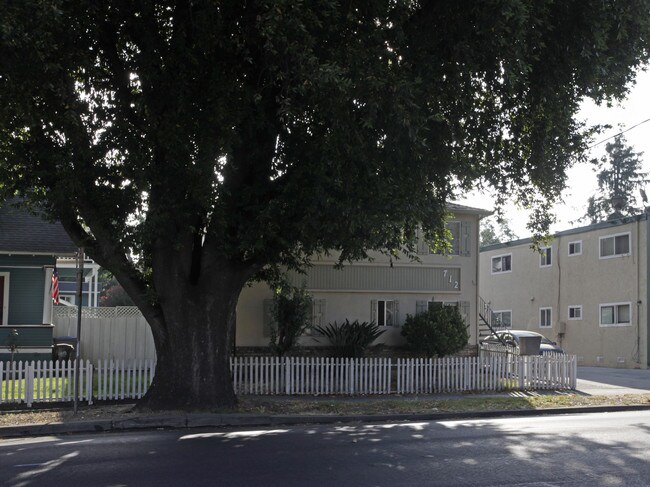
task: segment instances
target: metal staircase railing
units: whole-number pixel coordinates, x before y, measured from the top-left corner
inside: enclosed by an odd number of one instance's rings
[[[491,334],[496,334],[497,331],[507,328],[503,326],[497,326],[497,323],[493,323],[494,313],[491,308],[489,304],[481,297],[479,297],[479,316],[484,325],[487,327]],[[496,335],[499,340],[504,346],[508,344],[498,335]]]

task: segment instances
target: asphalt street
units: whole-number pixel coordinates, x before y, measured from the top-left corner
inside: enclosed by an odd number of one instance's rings
[[[247,429],[204,429],[75,435],[0,440],[0,484],[8,486],[92,485],[97,486],[159,486],[163,485],[220,486],[394,486],[398,485],[469,486],[650,486],[650,411],[480,420],[282,427]]]

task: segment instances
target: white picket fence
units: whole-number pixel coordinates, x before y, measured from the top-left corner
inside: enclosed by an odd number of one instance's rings
[[[295,395],[334,394],[404,394],[470,392],[540,389],[575,389],[577,380],[577,360],[575,356],[558,354],[539,356],[523,356],[502,354],[486,357],[452,357],[437,359],[345,359],[290,357],[283,358],[269,357],[238,357],[230,359],[235,393],[264,395],[279,394]]]
[[[230,359],[235,392],[239,394],[269,395],[276,394],[290,395],[341,394],[351,395],[356,394],[388,394],[391,390],[391,358],[374,358],[358,359],[344,358],[340,359],[309,357],[234,357]]]
[[[482,357],[449,357],[438,359],[397,359],[396,392],[402,394],[421,394],[467,392],[472,391],[481,392],[515,390],[558,390],[575,389],[577,381],[577,357],[572,355],[555,354],[531,356],[523,356],[508,354],[502,354]]]
[[[51,402],[72,401],[74,397],[75,370],[74,362],[56,361],[45,361],[40,361],[4,363],[0,362],[0,403],[8,403],[23,402],[29,406],[36,402]],[[79,400],[92,402],[92,378],[93,368],[90,362],[83,361],[80,365],[80,380]]]
[[[558,390],[575,389],[577,380],[577,360],[576,356],[559,354],[532,356],[503,354],[486,357],[453,357],[438,359],[400,359],[378,358],[350,359],[291,357],[231,357],[231,367],[234,390],[238,394],[265,395],[350,395],[419,394],[550,389]],[[0,403],[23,403],[72,401],[74,393],[74,363],[39,361],[7,364],[0,363]],[[81,361],[80,374],[80,400],[92,404],[94,400],[131,400],[141,398],[146,392],[154,376],[155,362],[150,360],[129,361],[99,360],[95,366],[89,361]]]
[[[153,379],[155,368],[155,361],[151,360],[116,361],[110,360],[99,360],[95,372],[97,379],[97,393],[95,397],[98,400],[114,400],[137,399],[141,398],[146,392]]]
[[[73,361],[32,361],[28,362],[0,363],[0,403],[25,403],[28,407],[35,403],[74,401],[75,368]],[[79,400],[92,404],[94,400],[119,400],[138,399],[143,396],[152,381],[156,363],[150,360],[130,361],[99,361],[95,367],[90,361],[81,360],[80,365],[80,377]]]

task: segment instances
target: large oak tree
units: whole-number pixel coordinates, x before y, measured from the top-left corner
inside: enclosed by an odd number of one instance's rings
[[[429,239],[442,233],[446,200],[460,190],[484,184],[539,210],[535,220],[544,231],[544,207],[560,193],[568,165],[581,158],[589,132],[573,118],[583,97],[606,100],[623,96],[638,67],[648,59],[650,4],[645,0],[498,0],[449,2],[430,0],[175,0],[0,0],[0,187],[3,194],[18,194],[43,206],[95,260],[114,274],[150,323],[158,355],[156,376],[144,402],[155,408],[229,406],[235,403],[228,363],[233,336],[235,308],[242,287],[252,279],[263,279],[283,268],[304,268],[312,254],[330,249],[340,251],[343,261],[363,258],[372,248],[393,254],[413,248],[414,229],[421,223]]]

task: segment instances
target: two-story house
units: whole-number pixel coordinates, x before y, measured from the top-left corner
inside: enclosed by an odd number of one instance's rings
[[[400,345],[405,342],[400,332],[407,314],[413,315],[427,308],[428,303],[435,301],[458,305],[470,331],[470,344],[476,344],[478,335],[478,304],[479,220],[491,212],[450,203],[449,208],[453,215],[447,226],[453,238],[451,255],[433,254],[422,240],[418,246],[419,261],[412,261],[405,258],[391,261],[385,256],[378,253],[371,255],[371,259],[346,265],[341,269],[335,268],[337,254],[317,257],[305,275],[296,273],[288,275],[293,285],[300,286],[304,283],[313,298],[312,324],[317,325],[356,320],[376,323],[386,331],[376,342],[388,345]],[[264,284],[260,283],[244,289],[238,302],[236,342],[239,347],[267,347],[269,342],[271,298],[271,290]],[[326,345],[327,343],[311,336],[303,336],[301,345]]]
[[[634,217],[622,218],[557,233],[549,244],[538,252],[531,248],[532,240],[526,239],[481,248],[480,261],[480,293],[494,311],[493,319],[514,329],[534,330],[557,342],[569,353],[577,355],[581,365],[635,368],[648,368],[650,352],[648,304],[650,300],[650,290],[648,286],[649,267],[648,212]]]
[[[54,268],[59,256],[74,256],[77,249],[70,240],[60,224],[45,221],[37,215],[15,206],[16,200],[11,200],[4,202],[0,201],[0,361],[11,357],[10,349],[12,345],[19,346],[19,355],[20,360],[50,358],[53,334],[51,285]]]

